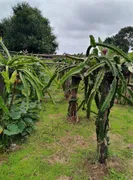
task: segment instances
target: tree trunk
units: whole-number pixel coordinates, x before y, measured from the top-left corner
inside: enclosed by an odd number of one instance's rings
[[[72,79],[72,83],[71,88],[72,86],[71,93],[69,102],[68,113],[68,119],[72,121],[73,122],[78,122],[78,117],[77,110],[78,106],[77,99],[77,94],[79,85],[81,78],[78,76],[73,76]]]
[[[97,145],[98,159],[100,163],[105,163],[106,158],[107,160],[108,148],[108,142],[109,144],[107,134],[109,126],[109,121],[108,117],[110,112],[110,107],[103,113],[101,113],[99,109],[98,116],[96,122],[96,129],[97,141]],[[106,98],[110,89],[110,84],[112,83],[112,79],[110,82],[109,80],[105,78],[103,81],[101,88],[101,96],[100,100],[99,107],[102,105]]]
[[[108,117],[110,112],[110,109],[107,109],[104,113],[98,116],[98,120],[96,126],[97,142],[97,147],[98,157],[98,161],[101,163],[105,163],[106,158],[107,160],[108,152],[108,143],[109,145],[107,134],[109,127],[109,121]]]
[[[64,97],[65,95],[66,100],[68,100],[70,96],[70,89],[71,79],[69,78],[63,83],[62,87],[64,92]]]
[[[106,160],[108,156],[108,152],[109,138],[107,135],[109,128],[109,117],[110,111],[114,104],[115,96],[118,86],[118,78],[117,80],[116,89],[113,97],[110,103],[110,106],[104,111],[106,112],[101,113],[100,110],[99,110],[98,115],[96,122],[96,127],[97,143],[98,160],[101,163],[105,163]],[[107,76],[105,76],[104,80],[103,80],[100,92],[101,92],[100,102],[99,109],[100,109],[101,106],[105,100],[110,90],[110,87],[112,83],[113,79],[113,77],[112,76],[107,74]]]

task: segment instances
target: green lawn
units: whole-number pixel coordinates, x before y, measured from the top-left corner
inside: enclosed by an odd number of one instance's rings
[[[107,163],[106,167],[101,165],[96,164],[96,152],[95,123],[95,116],[92,115],[92,119],[88,121],[85,117],[85,112],[81,111],[79,112],[80,120],[79,124],[72,124],[66,120],[67,106],[67,102],[63,98],[63,93],[55,95],[56,106],[49,102],[45,103],[45,111],[40,112],[41,117],[36,126],[36,131],[28,138],[27,142],[17,146],[16,150],[13,152],[7,152],[3,154],[0,154],[0,180],[69,180],[86,180],[90,179],[101,180],[133,180],[133,112],[132,108],[127,106],[115,105],[111,111],[110,120],[110,131],[109,131],[111,143],[109,149],[109,159]]]

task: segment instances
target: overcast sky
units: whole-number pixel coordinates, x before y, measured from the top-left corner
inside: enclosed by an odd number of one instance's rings
[[[89,35],[91,34],[96,37],[100,37],[103,39],[106,37],[116,33],[123,27],[128,26],[133,26],[133,0],[30,0],[24,1],[28,2],[31,6],[36,7],[42,11],[43,16],[49,18],[51,25],[54,29],[54,33],[56,34],[59,45],[58,53],[78,53],[85,52],[87,47],[89,44]],[[18,2],[23,2],[22,0],[0,0],[0,19],[5,17],[9,17],[12,13],[12,7]]]

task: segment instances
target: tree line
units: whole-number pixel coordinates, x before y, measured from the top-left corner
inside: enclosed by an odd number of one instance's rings
[[[55,53],[58,47],[58,44],[57,39],[53,32],[53,28],[51,27],[50,22],[46,17],[44,17],[39,9],[31,7],[28,3],[22,2],[24,3],[19,3],[15,6],[12,8],[13,14],[13,15],[8,18],[4,18],[0,23],[0,36],[2,36],[5,44],[8,49],[13,51],[17,51],[26,50],[30,53],[46,53],[51,54]],[[133,28],[132,26],[128,26],[123,28],[116,34],[110,37],[108,37],[103,41],[108,44],[112,44],[116,46],[122,50],[126,53],[133,48]]]

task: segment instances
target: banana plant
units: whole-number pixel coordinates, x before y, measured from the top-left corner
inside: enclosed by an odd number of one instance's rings
[[[87,118],[91,118],[90,117],[92,102],[95,100],[98,112],[97,117],[95,122],[96,128],[97,146],[97,150],[98,160],[100,163],[104,163],[108,155],[109,138],[107,134],[109,129],[109,118],[110,110],[112,107],[117,94],[125,98],[125,92],[127,89],[127,82],[126,80],[128,76],[128,70],[127,63],[130,67],[132,61],[123,51],[114,46],[102,43],[99,37],[99,42],[95,42],[94,38],[91,34],[90,39],[90,46],[87,48],[86,55],[83,62],[79,63],[77,67],[72,68],[62,77],[61,82],[62,83],[68,78],[75,75],[81,77],[84,83],[84,99],[78,109],[82,108],[80,107],[86,108]]]

